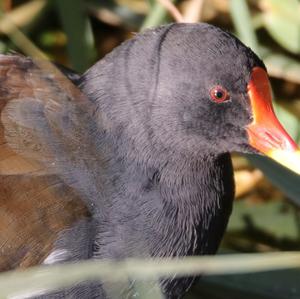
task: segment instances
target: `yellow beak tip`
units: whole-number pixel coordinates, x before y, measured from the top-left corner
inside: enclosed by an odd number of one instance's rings
[[[268,156],[277,162],[286,167],[292,171],[300,175],[300,150],[297,150],[293,152],[291,151],[277,150],[273,150],[266,154]]]

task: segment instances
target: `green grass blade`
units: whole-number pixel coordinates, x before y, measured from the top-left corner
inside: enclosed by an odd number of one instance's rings
[[[86,261],[70,264],[65,264],[50,266],[42,266],[20,271],[12,271],[0,274],[0,297],[15,296],[23,294],[33,294],[42,290],[53,290],[87,280],[118,281],[125,281],[129,278],[137,281],[154,280],[160,277],[173,277],[175,274],[180,276],[204,274],[209,275],[243,273],[281,269],[295,268],[300,267],[300,252],[283,252],[281,253],[248,254],[222,255],[214,257],[190,257],[179,259],[161,259],[153,260],[129,259],[121,261],[93,260]]]
[[[86,12],[85,6],[83,0],[56,0],[55,3],[57,8],[60,15],[61,22],[68,39],[67,47],[72,66],[76,71],[80,72],[85,71],[89,67],[92,62],[95,53],[94,48],[94,40],[90,22]]]
[[[257,40],[253,27],[249,10],[247,4],[245,0],[231,0],[230,2],[229,0],[230,6],[230,11],[234,25],[238,35],[245,44],[250,47],[251,47],[257,54],[259,49]]]
[[[165,8],[157,1],[150,7],[150,11],[143,24],[141,28],[141,31],[146,30],[144,29],[150,28],[163,24],[165,21],[167,16],[167,12]],[[171,0],[171,2],[174,2],[174,0]]]

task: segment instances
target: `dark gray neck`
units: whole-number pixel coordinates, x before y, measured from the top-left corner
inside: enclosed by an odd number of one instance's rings
[[[156,219],[165,233],[164,238],[168,239],[170,243],[163,250],[162,254],[183,255],[190,255],[202,253],[214,253],[224,232],[231,209],[234,192],[233,178],[231,160],[229,154],[225,154],[217,157],[208,157],[194,161],[185,160],[176,162],[176,164],[166,166],[162,171],[160,175],[160,179],[158,185],[163,203],[163,209],[156,214],[164,220]],[[158,241],[155,247],[160,247]]]
[[[203,253],[210,254],[216,251],[226,226],[231,209],[234,194],[232,167],[229,153],[218,157],[202,159],[195,161],[180,160],[175,163],[166,163],[160,168],[140,166],[133,161],[123,160],[123,167],[118,174],[111,176],[114,185],[111,189],[110,199],[105,198],[109,205],[106,211],[102,208],[98,235],[99,245],[95,256],[119,258],[127,256],[183,256]],[[120,158],[116,163],[120,164]]]

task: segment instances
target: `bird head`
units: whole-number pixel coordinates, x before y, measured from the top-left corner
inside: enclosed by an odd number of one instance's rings
[[[192,24],[188,25],[177,25],[169,30],[161,43],[160,50],[160,62],[156,91],[156,97],[153,103],[153,117],[160,132],[160,137],[174,146],[182,146],[183,150],[200,153],[207,152],[221,153],[233,151],[247,153],[257,153],[266,155],[291,168],[299,156],[298,146],[287,133],[275,115],[272,103],[272,95],[266,67],[254,52],[230,34],[210,25],[204,24]]]
[[[270,85],[265,65],[251,49],[247,47],[231,34],[211,25],[201,24],[173,24],[146,31],[125,43],[88,72],[86,78],[85,93],[101,101],[105,92],[98,86],[105,86],[116,100],[101,104],[101,113],[106,114],[102,119],[111,119],[110,128],[115,127],[127,131],[126,138],[134,138],[136,150],[139,143],[145,152],[158,154],[163,150],[170,155],[178,152],[186,156],[196,157],[220,154],[230,152],[257,153],[266,155],[283,164],[293,164],[288,157],[298,157],[298,147],[279,122],[274,113]],[[96,80],[103,80],[109,76],[101,76],[101,72],[111,74],[115,77],[95,84]],[[94,93],[97,89],[101,96]],[[118,82],[117,88],[112,82]]]

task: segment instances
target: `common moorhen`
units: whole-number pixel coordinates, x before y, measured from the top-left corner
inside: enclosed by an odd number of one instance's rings
[[[229,152],[260,153],[272,156],[274,151],[296,153],[297,146],[283,129],[273,112],[269,82],[264,64],[253,52],[232,35],[208,24],[169,24],[137,35],[117,48],[81,76],[65,72],[71,81],[56,70],[46,71],[43,62],[15,55],[0,56],[0,105],[1,109],[0,186],[1,217],[0,222],[0,267],[2,271],[15,268],[22,268],[42,263],[49,264],[95,258],[121,259],[127,257],[175,257],[215,253],[225,230],[231,212],[234,195],[233,171]],[[85,283],[41,298],[110,298],[104,285]],[[167,298],[181,298],[194,281],[193,277],[161,280],[161,288]]]

